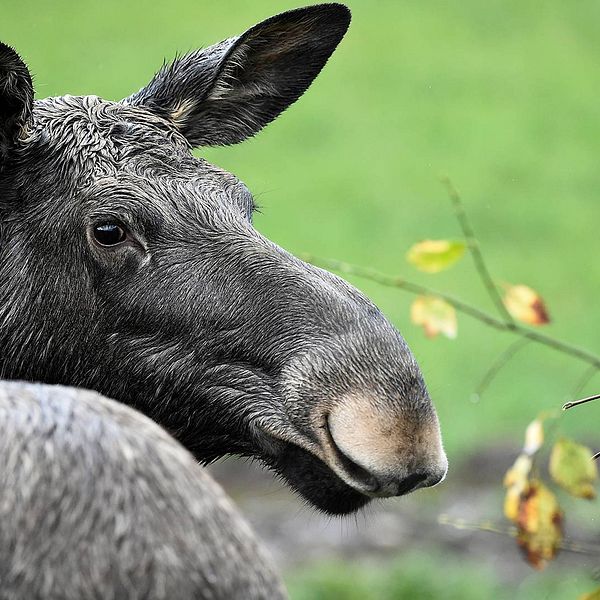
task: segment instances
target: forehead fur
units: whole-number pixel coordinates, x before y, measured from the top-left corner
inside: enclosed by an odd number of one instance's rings
[[[149,171],[156,174],[163,172],[183,175],[198,170],[198,162],[191,154],[189,144],[173,125],[146,109],[103,100],[95,96],[65,96],[35,101],[33,119],[28,137],[24,141],[21,156],[42,156],[45,163],[50,163],[60,176],[80,185],[86,185],[100,177],[111,176],[126,170],[142,173]]]
[[[246,215],[251,210],[252,202],[246,189],[235,176],[192,155],[190,145],[171,123],[144,108],[103,100],[95,96],[64,96],[35,101],[33,122],[19,149],[19,165],[16,172],[25,196],[33,198],[37,205],[41,197],[77,198],[85,200],[118,198],[125,207],[127,198],[142,201],[147,206],[165,204],[164,209],[183,211],[186,203],[194,205],[207,202],[214,209],[229,204],[228,199]],[[178,199],[177,207],[171,207],[173,199]]]

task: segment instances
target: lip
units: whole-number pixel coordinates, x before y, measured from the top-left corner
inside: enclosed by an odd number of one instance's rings
[[[268,450],[265,462],[269,465],[276,465],[279,455],[297,451],[310,455],[314,461],[320,462],[321,470],[328,479],[337,481],[358,497],[364,498],[363,504],[372,499],[403,496],[423,487],[426,476],[421,473],[414,473],[399,481],[391,492],[389,487],[382,487],[378,478],[345,454],[336,443],[329,426],[329,415],[326,415],[317,431],[318,442],[311,440],[294,428],[290,428],[289,424],[281,431],[275,433],[259,426],[263,439],[263,448],[267,444]],[[294,482],[291,477],[285,476],[286,480],[297,490],[301,487],[300,482]],[[287,429],[288,435],[284,434]]]
[[[368,471],[344,454],[335,443],[329,427],[327,414],[323,423],[318,429],[318,443],[311,440],[294,428],[288,435],[280,431],[276,433],[264,427],[258,427],[266,444],[267,454],[276,459],[278,454],[286,448],[297,448],[311,455],[325,467],[329,474],[342,482],[353,491],[368,498],[380,498],[378,481]]]
[[[373,497],[349,485],[331,468],[330,464],[314,452],[308,450],[295,442],[283,439],[280,435],[274,436],[266,432],[264,436],[270,438],[269,445],[272,452],[265,453],[260,459],[266,467],[274,471],[289,487],[314,508],[330,516],[342,516],[354,513],[370,502]]]

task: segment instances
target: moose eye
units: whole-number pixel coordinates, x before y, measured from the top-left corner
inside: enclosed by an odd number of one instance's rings
[[[100,246],[109,247],[119,245],[127,240],[127,233],[124,227],[115,223],[103,223],[94,226],[92,230],[94,239]]]

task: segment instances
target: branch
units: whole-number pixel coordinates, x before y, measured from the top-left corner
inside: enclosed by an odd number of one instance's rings
[[[445,186],[453,206],[454,211],[475,264],[476,269],[486,289],[500,316],[508,323],[513,323],[514,319],[509,313],[487,268],[477,239],[472,228],[460,196],[448,177],[442,177],[441,180]]]
[[[563,405],[563,410],[567,410],[579,405],[587,403],[595,400],[600,399],[600,394],[595,394],[597,395],[590,396],[579,400],[568,402]]]
[[[520,337],[545,346],[594,366],[600,370],[600,356],[582,348],[525,327],[513,321],[509,322],[500,319],[486,312],[451,295],[436,290],[423,285],[408,281],[400,277],[390,276],[369,268],[359,266],[333,259],[320,258],[309,254],[303,254],[302,259],[316,266],[373,281],[384,286],[402,289],[412,294],[436,296],[451,304],[456,310],[500,331],[506,331]]]
[[[581,395],[585,387],[598,371],[598,369],[593,365],[588,367],[577,382],[573,390],[572,395],[575,399],[576,398]]]
[[[483,394],[500,371],[518,351],[530,342],[530,340],[523,338],[518,338],[493,362],[483,377],[475,390],[474,394],[477,399],[480,399]]]
[[[515,538],[518,534],[517,528],[513,526],[498,525],[492,521],[488,520],[479,522],[472,522],[462,518],[454,518],[446,514],[440,514],[438,517],[438,523],[442,525],[448,525],[460,530],[480,531],[504,535]],[[597,556],[600,552],[600,547],[594,544],[587,543],[566,539],[562,539],[558,546],[562,550],[569,551],[574,553]]]

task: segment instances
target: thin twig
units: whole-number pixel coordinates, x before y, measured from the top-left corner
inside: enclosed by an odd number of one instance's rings
[[[483,394],[501,370],[512,358],[517,352],[530,342],[530,340],[525,338],[519,338],[510,345],[508,347],[492,364],[481,379],[474,392],[475,399],[480,399]]]
[[[580,378],[577,382],[573,390],[572,395],[575,398],[579,397],[582,393],[585,387],[598,371],[597,367],[593,366],[593,365],[586,369]]]
[[[500,316],[508,323],[515,321],[508,311],[496,286],[488,270],[481,251],[479,243],[475,235],[469,220],[460,196],[451,181],[447,176],[440,179],[445,186],[453,206],[454,211],[474,261],[476,269],[486,289]]]
[[[503,525],[499,525],[491,521],[472,522],[462,518],[454,518],[446,514],[442,514],[438,516],[438,523],[442,525],[448,525],[460,530],[479,531],[498,534],[515,538],[519,535],[517,527],[511,525],[507,526]],[[600,555],[600,550],[599,546],[567,539],[562,539],[557,546],[562,550],[588,555]]]
[[[563,410],[567,410],[579,405],[587,403],[595,400],[600,399],[600,394],[596,394],[579,400],[573,401],[568,402],[563,405]]]
[[[600,370],[600,357],[587,350],[527,328],[515,322],[505,322],[484,311],[453,296],[422,285],[411,282],[399,277],[390,276],[368,268],[333,259],[320,258],[309,254],[305,254],[301,257],[306,261],[320,267],[370,280],[384,286],[399,288],[416,295],[429,295],[438,297],[449,303],[458,311],[468,315],[491,327],[501,331],[505,331],[553,349],[594,366]]]
[[[462,530],[481,531],[503,535],[513,537],[517,537],[517,529],[513,526],[499,525],[490,520],[478,522],[478,523],[469,521],[463,518],[455,518],[445,514],[440,514],[437,519],[439,524],[451,526],[456,529]]]

